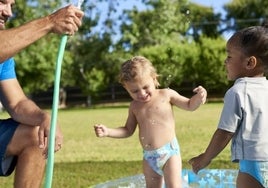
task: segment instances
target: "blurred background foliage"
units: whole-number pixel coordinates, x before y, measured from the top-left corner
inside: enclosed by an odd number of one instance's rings
[[[226,40],[232,33],[241,28],[253,25],[260,25],[265,21],[268,14],[268,1],[250,0],[233,0],[224,5],[225,14],[215,13],[213,8],[197,4],[187,0],[132,0],[133,6],[123,7],[119,5],[127,0],[99,0],[93,1],[85,0],[82,9],[86,12],[83,21],[83,25],[75,36],[69,37],[67,46],[65,50],[61,81],[61,87],[78,87],[84,95],[89,96],[93,102],[99,99],[100,92],[108,91],[115,92],[118,86],[117,76],[121,63],[135,55],[142,55],[150,59],[157,69],[160,76],[161,87],[171,87],[177,90],[191,89],[198,85],[203,85],[211,95],[223,95],[230,83],[226,79],[224,67]],[[59,44],[60,36],[50,34],[15,56],[16,62],[17,75],[26,93],[30,95],[47,90],[53,87],[55,63]],[[7,27],[13,27],[36,18],[46,15],[63,6],[73,2],[58,0],[50,0],[46,1],[36,0],[28,0],[24,1],[17,1],[13,11],[14,14]]]

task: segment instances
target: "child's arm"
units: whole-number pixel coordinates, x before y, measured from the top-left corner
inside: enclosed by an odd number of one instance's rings
[[[178,107],[179,107],[186,110],[193,111],[197,109],[200,105],[205,103],[207,95],[207,91],[202,86],[198,86],[192,91],[196,93],[196,94],[190,98],[190,99],[179,94],[175,91],[174,90],[170,90],[171,92],[171,103]]]
[[[104,125],[100,124],[95,124],[97,125],[94,125],[95,132],[97,137],[106,137],[119,138],[123,138],[128,137],[132,135],[127,128],[127,127],[110,128],[109,128]]]
[[[100,137],[104,137],[121,138],[125,138],[131,136],[134,132],[136,128],[137,124],[136,119],[133,113],[129,109],[129,114],[125,126],[116,128],[108,128],[107,126],[100,124],[93,125],[95,130],[96,136]]]
[[[198,173],[198,171],[204,168],[209,165],[213,158],[214,158],[224,149],[231,139],[234,133],[219,129],[217,129],[214,134],[205,152],[196,157],[193,158],[189,160],[189,162],[192,166],[193,171],[196,173]]]

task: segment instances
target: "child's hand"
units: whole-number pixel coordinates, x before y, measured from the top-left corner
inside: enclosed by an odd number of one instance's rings
[[[188,161],[189,163],[192,167],[193,172],[197,174],[198,172],[199,171],[209,165],[211,161],[206,159],[204,154],[200,154],[199,156],[195,157],[194,157]]]
[[[207,96],[207,92],[206,89],[201,86],[196,87],[193,91],[193,93],[194,91],[199,98],[200,100],[201,105],[202,103],[203,105],[206,101]]]
[[[104,137],[108,136],[108,128],[105,126],[101,124],[98,124],[94,125],[94,127],[95,133],[97,137]]]

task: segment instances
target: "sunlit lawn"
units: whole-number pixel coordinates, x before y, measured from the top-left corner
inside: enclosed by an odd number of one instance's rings
[[[123,126],[127,116],[127,105],[124,106],[110,107],[99,107],[88,109],[74,109],[60,110],[58,114],[58,118],[64,134],[64,145],[61,151],[55,155],[55,162],[53,182],[53,187],[58,188],[76,188],[80,187],[83,188],[113,179],[142,173],[141,167],[142,151],[138,139],[137,131],[132,137],[126,139],[96,138],[93,128],[94,123],[102,123],[112,127]],[[198,154],[204,150],[216,128],[222,107],[222,103],[209,103],[204,105],[195,112],[189,112],[174,108],[174,112],[177,126],[176,131],[180,143],[183,162],[183,168],[190,168],[187,162],[190,158]],[[210,168],[234,168],[237,166],[230,162],[229,145],[211,164]],[[12,177],[10,178],[0,178],[0,186],[7,188],[12,187]]]

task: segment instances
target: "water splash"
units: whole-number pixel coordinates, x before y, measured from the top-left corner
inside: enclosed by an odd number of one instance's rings
[[[73,4],[78,8],[81,9],[81,5],[83,4],[84,0],[74,0]]]

